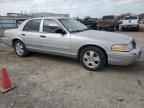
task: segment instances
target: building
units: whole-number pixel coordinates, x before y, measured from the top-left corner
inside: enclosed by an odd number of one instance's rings
[[[7,13],[7,16],[12,17],[33,17],[31,18],[40,17],[69,17],[69,14],[61,14],[51,13],[43,12],[39,12],[37,13],[32,13],[28,14],[24,13],[26,14],[22,13]]]
[[[7,16],[12,17],[10,16],[14,17],[13,16],[17,17],[23,15],[19,13],[7,13]]]
[[[69,14],[62,14],[50,13],[44,12],[40,12],[38,13],[34,13],[30,14],[30,16],[35,17],[69,17]]]

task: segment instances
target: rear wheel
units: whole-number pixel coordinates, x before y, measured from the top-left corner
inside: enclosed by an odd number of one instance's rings
[[[106,63],[106,55],[105,54],[100,48],[96,47],[88,47],[84,49],[81,51],[80,57],[80,61],[85,68],[92,71],[98,70],[104,67]]]
[[[16,54],[20,57],[24,57],[28,55],[28,52],[23,42],[19,40],[18,40],[14,42],[14,47]]]
[[[123,27],[121,27],[121,31],[124,31],[126,29]]]
[[[111,32],[114,32],[115,29],[114,26],[111,26],[110,29]]]
[[[119,24],[116,28],[116,30],[119,30]]]

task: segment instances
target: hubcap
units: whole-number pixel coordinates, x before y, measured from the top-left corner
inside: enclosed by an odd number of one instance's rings
[[[98,54],[96,52],[92,51],[88,51],[84,53],[83,57],[83,61],[86,66],[90,68],[94,68],[98,67],[98,66],[100,62],[100,58]]]
[[[24,48],[22,44],[22,43],[18,42],[16,45],[16,50],[17,54],[21,56],[21,54],[22,56],[24,52]]]

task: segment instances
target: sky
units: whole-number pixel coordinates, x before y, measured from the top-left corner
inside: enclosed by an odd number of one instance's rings
[[[6,15],[7,12],[24,12],[29,13],[44,12],[59,13],[63,13],[70,14],[71,17],[78,17],[76,16],[83,17],[87,16],[96,17],[100,17],[104,15],[119,15],[122,13],[127,13],[129,12],[135,14],[144,13],[144,0],[0,0],[0,15]]]

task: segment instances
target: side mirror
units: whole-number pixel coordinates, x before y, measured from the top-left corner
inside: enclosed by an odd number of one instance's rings
[[[65,31],[61,29],[58,29],[54,32],[57,33],[62,34],[63,35],[67,33]]]

